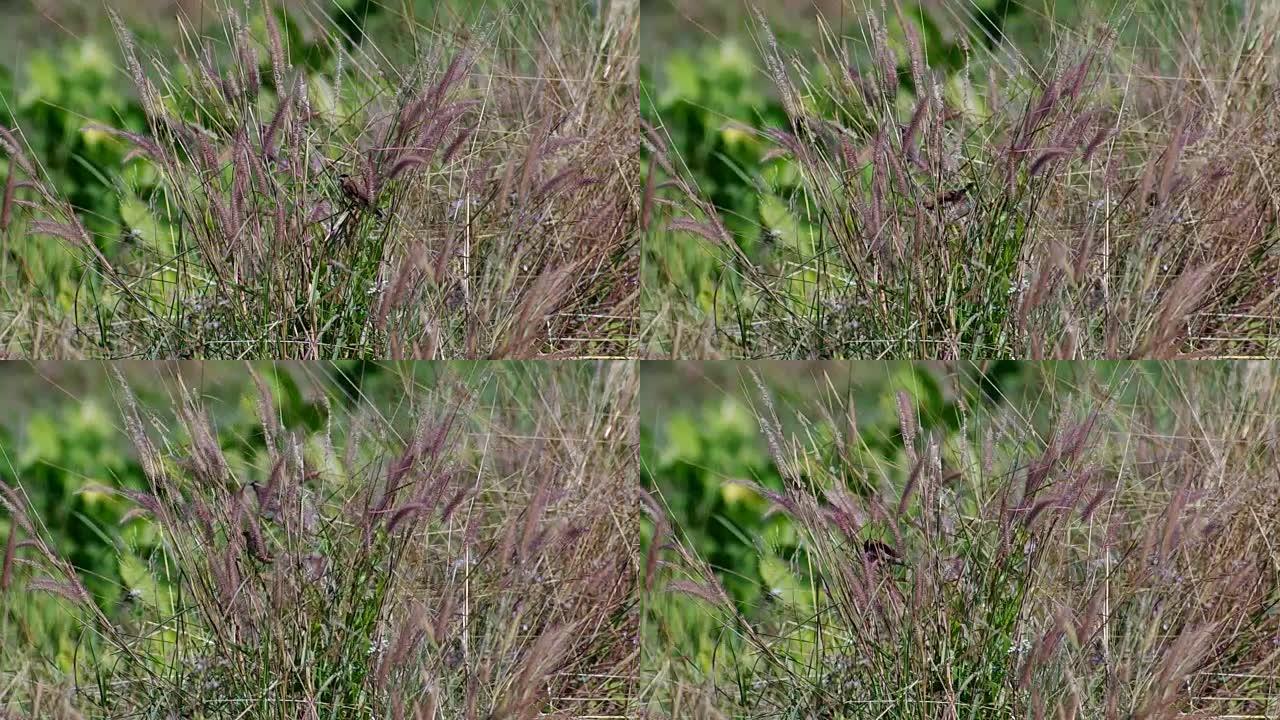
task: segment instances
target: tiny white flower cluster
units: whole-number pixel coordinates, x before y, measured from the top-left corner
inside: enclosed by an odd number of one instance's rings
[[[189,301],[187,306],[192,314],[226,308],[230,306],[230,301],[224,297],[216,300],[212,298],[196,298]]]
[[[1008,649],[1009,654],[1022,655],[1030,651],[1031,647],[1030,639],[1024,635],[1014,642],[1010,644],[1009,651]]]

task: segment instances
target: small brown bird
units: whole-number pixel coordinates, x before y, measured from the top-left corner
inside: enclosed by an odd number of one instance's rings
[[[340,186],[344,195],[348,200],[352,201],[359,207],[367,209],[374,206],[371,184],[365,177],[359,178],[343,173],[340,177]]]
[[[886,543],[876,540],[867,539],[863,543],[863,557],[870,565],[877,565],[881,563],[886,563],[892,565],[904,565],[898,552]]]

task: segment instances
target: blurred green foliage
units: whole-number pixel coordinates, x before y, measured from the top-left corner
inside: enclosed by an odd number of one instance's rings
[[[13,107],[16,123],[22,129],[33,155],[54,185],[82,213],[87,228],[96,235],[118,235],[120,223],[117,192],[111,177],[118,172],[127,149],[108,135],[92,130],[96,124],[140,132],[146,127],[141,108],[122,86],[116,72],[114,55],[97,40],[87,39],[79,43],[38,51],[29,57],[21,73],[25,81],[15,94]],[[130,185],[149,184],[136,175],[140,166],[134,163]]]
[[[19,128],[31,159],[51,186],[78,210],[84,224],[102,250],[118,246],[124,232],[124,217],[128,199],[148,194],[159,180],[153,168],[136,161],[126,167],[122,165],[128,147],[96,126],[111,126],[138,132],[146,126],[141,108],[122,84],[113,55],[100,40],[88,39],[34,52],[14,74],[17,79],[7,88],[0,85],[0,124]],[[50,301],[66,311],[74,306],[81,273],[78,259],[59,242],[19,232],[4,249],[19,268],[25,285],[46,294]],[[0,158],[0,174],[9,175],[11,161],[6,157]]]
[[[671,55],[662,66],[657,85],[647,67],[643,76],[648,90],[642,95],[644,116],[652,121],[659,119],[670,143],[681,163],[690,171],[703,193],[726,213],[728,227],[743,236],[758,225],[757,187],[753,177],[767,148],[755,130],[786,125],[787,119],[783,106],[761,82],[754,54],[738,41],[730,38],[721,44],[704,47],[692,54],[678,53]]]
[[[754,54],[738,41],[730,39],[721,44],[702,47],[693,53],[673,52],[659,68],[641,65],[641,114],[649,123],[660,127],[675,162],[717,208],[739,246],[750,253],[762,225],[761,208],[770,195],[758,178],[758,168],[768,147],[758,132],[760,128],[784,126],[787,117],[781,104],[760,81]],[[705,311],[711,310],[721,277],[722,262],[703,242],[659,232],[645,240],[644,288],[665,288],[669,277],[686,288],[692,302]],[[799,179],[789,161],[777,160],[770,164],[786,169],[773,178],[776,184],[797,185]]]
[[[99,400],[87,400],[80,404],[35,412],[17,433],[0,428],[0,442],[5,462],[0,465],[0,482],[13,486],[20,480],[28,501],[48,529],[56,549],[81,571],[85,585],[105,608],[123,599],[122,590],[126,585],[122,569],[136,564],[136,553],[146,553],[156,544],[154,534],[118,529],[119,520],[128,509],[118,497],[91,489],[95,485],[113,481],[123,487],[140,487],[143,477],[137,462],[122,451],[108,412]],[[21,594],[11,588],[4,600],[23,621],[0,639],[33,649],[63,667],[70,667],[75,640],[70,634],[73,623],[62,611],[61,601],[48,596]],[[0,518],[0,528],[6,540],[14,529],[8,516]]]

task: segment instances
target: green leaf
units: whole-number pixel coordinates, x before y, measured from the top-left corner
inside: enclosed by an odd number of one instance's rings
[[[54,102],[60,97],[62,89],[62,77],[57,63],[46,53],[41,52],[32,56],[26,65],[26,72],[27,82],[18,100],[18,106],[23,110],[29,109],[41,102]]]
[[[659,455],[659,466],[667,467],[681,460],[695,460],[701,456],[702,448],[702,433],[688,414],[682,413],[673,416],[667,423],[666,434],[667,444]]]
[[[666,64],[666,77],[662,92],[658,102],[659,108],[668,108],[680,101],[696,103],[701,94],[701,73],[699,68],[692,58],[684,54],[678,54],[671,57]]]

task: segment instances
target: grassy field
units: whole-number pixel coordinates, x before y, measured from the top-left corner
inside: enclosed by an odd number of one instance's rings
[[[642,106],[647,128],[642,316],[645,350],[653,357],[1082,358],[1267,355],[1275,352],[1277,197],[1274,191],[1279,15],[1271,3],[1126,0],[1118,2],[835,3],[813,12],[741,13],[716,19],[678,10],[654,11],[704,41],[644,56]]]
[[[813,362],[748,365],[647,364],[641,384],[672,382],[700,400],[681,405],[654,400],[641,413],[641,471],[649,496],[642,536],[644,599],[641,701],[650,717],[850,720],[880,718],[1264,718],[1280,713],[1280,557],[1273,544],[1280,508],[1274,463],[1280,371],[1271,363],[1021,363],[1014,365]]]
[[[345,0],[330,2],[195,4],[182,16],[144,24],[141,12],[46,13],[104,18],[115,32],[78,34],[72,18],[48,48],[30,50],[0,76],[0,175],[4,183],[0,230],[0,350],[26,357],[500,358],[626,355],[632,353],[638,300],[636,71],[638,14],[633,0],[465,3],[439,0],[385,4]]]
[[[0,532],[6,547],[0,583],[0,714],[7,718],[417,718],[625,717],[632,710],[638,661],[635,567],[634,365],[588,362],[571,364],[301,364],[173,363],[0,365],[4,384],[28,389],[5,404],[7,424],[0,427]]]

